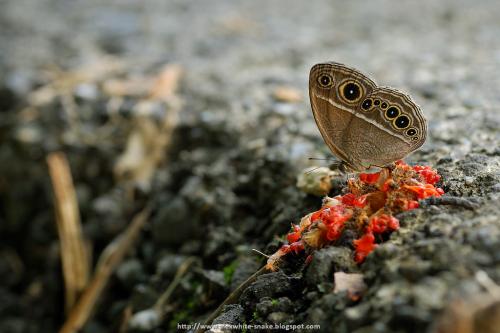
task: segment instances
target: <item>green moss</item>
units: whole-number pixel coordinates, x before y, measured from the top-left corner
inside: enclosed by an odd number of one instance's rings
[[[256,310],[255,310],[252,315],[253,320],[258,320],[259,318],[259,316]]]
[[[272,305],[275,306],[278,304],[278,300],[276,299],[272,299],[271,302]]]
[[[235,260],[223,268],[224,278],[225,281],[228,286],[231,283],[234,272],[239,261]]]
[[[168,323],[169,328],[173,330],[177,330],[177,323],[189,323],[193,317],[193,315],[196,311],[199,305],[199,297],[196,297],[196,293],[195,291],[200,285],[199,281],[195,281],[190,284],[192,288],[192,294],[186,298],[186,302],[177,308]]]
[[[192,299],[188,301],[186,305],[186,308],[190,310],[193,310],[195,308],[196,304],[196,302]]]
[[[189,311],[179,311],[175,313],[170,321],[169,320],[169,325],[170,329],[177,329],[177,324],[180,323],[184,322],[188,322],[189,315]]]
[[[201,282],[197,280],[193,280],[190,284],[190,286],[191,290],[196,291],[196,290],[201,284]]]

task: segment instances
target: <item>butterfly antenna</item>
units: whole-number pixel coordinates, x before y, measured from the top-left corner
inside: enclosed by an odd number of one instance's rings
[[[251,250],[267,258],[271,257],[270,256],[265,254],[262,252],[256,249],[253,249]]]
[[[332,161],[332,160],[335,161],[337,160],[334,158],[322,158],[310,157],[307,159],[312,160],[317,160]]]
[[[312,169],[307,171],[306,173],[305,171],[305,174],[309,174],[318,169],[322,167],[316,167]]]

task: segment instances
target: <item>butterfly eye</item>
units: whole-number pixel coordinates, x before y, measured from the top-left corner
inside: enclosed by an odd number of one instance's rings
[[[400,112],[398,108],[393,106],[390,106],[385,112],[385,117],[389,119],[393,119],[399,116]]]
[[[363,110],[367,111],[371,109],[372,105],[372,99],[369,98],[364,100],[361,106]]]
[[[382,109],[386,109],[388,106],[389,105],[385,102],[383,102],[382,101],[381,106]]]
[[[324,88],[328,88],[332,86],[333,85],[333,81],[332,77],[328,74],[323,74],[319,76],[317,82],[318,80],[319,85]]]
[[[417,132],[417,130],[416,129],[412,127],[413,128],[409,128],[406,132],[406,135],[409,136],[414,136]]]
[[[405,115],[401,115],[394,120],[394,126],[399,129],[404,129],[408,127],[410,123],[410,119],[406,116]]]
[[[349,103],[353,103],[358,101],[361,97],[363,92],[361,87],[358,83],[351,81],[349,81],[342,84],[339,89],[340,95],[341,97]]]

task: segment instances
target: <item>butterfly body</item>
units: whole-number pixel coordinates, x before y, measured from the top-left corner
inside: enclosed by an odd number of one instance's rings
[[[347,168],[356,171],[361,171],[374,166],[383,167],[395,161],[404,157],[419,147],[425,142],[427,128],[426,121],[418,105],[405,93],[389,87],[380,87],[371,79],[357,70],[338,63],[324,63],[313,66],[310,73],[309,90],[312,109],[314,117],[325,142],[334,154],[340,158]]]

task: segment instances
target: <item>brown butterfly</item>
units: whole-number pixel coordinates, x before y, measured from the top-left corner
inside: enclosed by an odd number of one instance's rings
[[[426,120],[419,107],[408,94],[389,87],[380,87],[372,80],[357,70],[338,63],[331,62],[314,65],[310,71],[309,84],[309,91],[311,104],[314,117],[324,140],[334,154],[341,159],[344,169],[349,169],[353,171],[362,171],[373,166],[384,167],[416,150],[425,143],[427,128]]]

